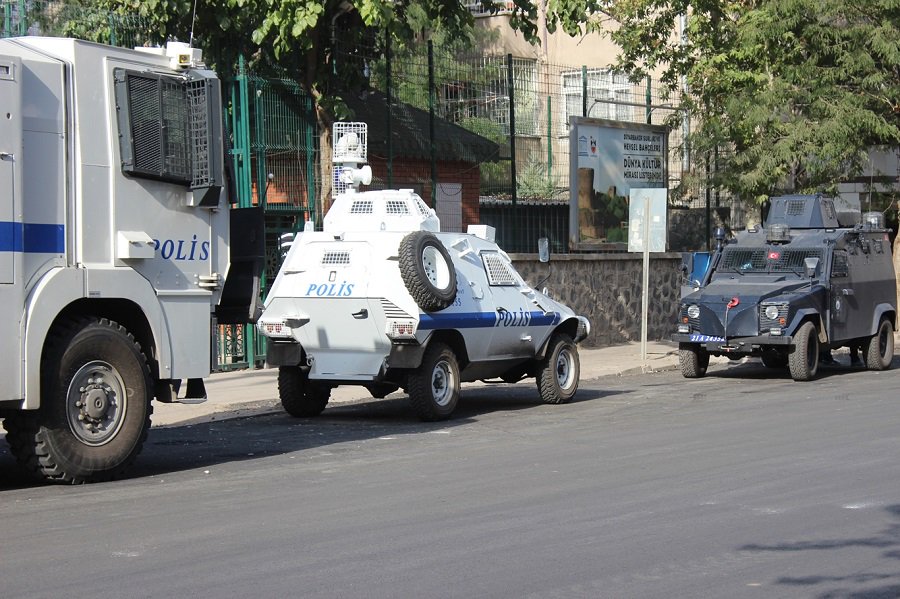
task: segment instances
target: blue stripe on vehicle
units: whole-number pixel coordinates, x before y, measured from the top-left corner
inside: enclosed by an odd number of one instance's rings
[[[23,223],[6,221],[0,221],[0,252],[49,253],[64,253],[65,245],[64,226],[56,224]]]
[[[495,326],[496,322],[496,312],[456,312],[454,313],[442,313],[420,314],[419,330],[451,328],[486,328]]]
[[[453,328],[457,329],[480,328],[491,328],[497,324],[497,312],[470,312],[442,313],[420,314],[419,330],[424,330]],[[551,326],[557,324],[560,320],[560,314],[556,312],[546,313],[542,311],[531,311],[529,324],[520,326]]]

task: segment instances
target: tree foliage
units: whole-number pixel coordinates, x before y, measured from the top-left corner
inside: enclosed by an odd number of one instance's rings
[[[605,9],[618,25],[609,35],[622,49],[619,66],[636,76],[662,68],[662,80],[673,92],[686,83],[689,93],[682,97],[682,105],[691,111],[695,127],[690,140],[695,156],[718,148],[731,151],[722,158],[719,183],[743,196],[760,198],[784,190],[808,191],[832,188],[842,178],[859,174],[868,162],[867,151],[872,146],[896,146],[900,139],[900,4],[896,0],[607,0]],[[679,16],[687,13],[686,40],[678,39]]]

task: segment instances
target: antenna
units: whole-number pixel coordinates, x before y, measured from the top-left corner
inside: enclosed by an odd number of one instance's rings
[[[193,7],[193,12],[192,16],[190,33],[188,46],[191,47],[193,46],[194,24],[195,24],[196,14],[197,0],[194,0]]]

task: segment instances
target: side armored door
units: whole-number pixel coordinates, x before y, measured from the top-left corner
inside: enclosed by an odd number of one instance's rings
[[[850,311],[855,309],[856,302],[849,275],[849,256],[847,250],[835,250],[832,255],[832,261],[830,273],[830,314],[831,336],[832,340],[841,340],[850,337],[848,325]]]

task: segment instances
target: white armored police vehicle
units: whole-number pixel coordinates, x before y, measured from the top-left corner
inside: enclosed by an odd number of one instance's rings
[[[895,275],[892,262],[890,238],[881,213],[866,213],[858,224],[859,213],[838,214],[831,198],[820,195],[793,195],[772,198],[765,226],[738,233],[736,238],[726,243],[723,230],[718,236],[719,243],[707,270],[694,281],[696,289],[682,298],[674,341],[679,343],[680,370],[687,379],[704,376],[711,356],[743,357],[756,355],[770,368],[787,368],[795,381],[807,381],[817,376],[820,352],[842,347],[863,350],[866,368],[874,371],[890,368],[894,352],[894,333],[897,316]]]
[[[0,302],[6,312],[0,323],[0,342],[4,358],[0,363],[0,412],[13,455],[32,472],[59,482],[84,482],[113,478],[135,459],[150,428],[151,400],[174,401],[184,379],[184,397],[205,398],[202,378],[211,372],[214,322],[245,322],[252,317],[264,249],[259,210],[232,211],[226,197],[220,80],[200,63],[200,52],[180,43],[139,52],[68,39],[27,37],[0,40]],[[243,245],[230,245],[229,233]]]
[[[495,242],[490,227],[474,226],[468,234],[443,232],[434,211],[412,190],[356,191],[357,184],[370,180],[372,170],[353,168],[366,160],[366,129],[363,123],[336,123],[334,138],[335,181],[342,189],[324,219],[322,232],[307,230],[296,235],[268,295],[257,328],[268,337],[267,363],[279,367],[279,395],[286,412],[296,416],[315,416],[325,408],[332,388],[338,385],[361,385],[377,398],[401,388],[407,391],[415,412],[423,420],[447,419],[457,406],[461,382],[496,378],[508,383],[535,376],[540,395],[548,403],[565,403],[575,394],[580,377],[577,344],[589,334],[588,320],[527,285]]]

